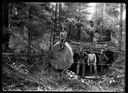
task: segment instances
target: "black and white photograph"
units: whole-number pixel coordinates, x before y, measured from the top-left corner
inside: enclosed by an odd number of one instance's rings
[[[126,41],[126,3],[108,2],[3,2],[2,5],[2,69],[2,91],[27,91],[58,92],[62,91],[65,92],[125,92],[125,81]]]

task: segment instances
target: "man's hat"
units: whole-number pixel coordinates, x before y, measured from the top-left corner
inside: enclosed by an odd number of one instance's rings
[[[95,51],[91,48],[90,51],[91,52]]]

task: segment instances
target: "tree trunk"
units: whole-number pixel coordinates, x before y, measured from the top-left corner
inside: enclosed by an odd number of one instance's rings
[[[105,8],[105,3],[103,3],[102,6],[102,37],[104,33],[103,31],[104,29],[104,20]]]
[[[57,5],[58,6],[56,2],[55,9],[55,10],[54,14],[55,12],[54,16],[55,16],[54,26],[53,39],[53,46],[55,43],[55,35],[57,24],[56,26],[57,22],[57,7],[58,9]]]
[[[122,20],[123,10],[123,4],[121,2],[120,9],[120,24],[119,37],[119,50],[121,50],[122,44],[122,22],[123,24]]]
[[[31,51],[31,46],[30,48],[31,40],[31,27],[29,27],[28,32],[28,45],[29,43],[28,53],[32,52]],[[30,4],[28,11],[29,11],[29,20],[31,26],[32,18],[32,14],[31,16],[32,11],[31,6]],[[31,56],[28,56],[28,64],[31,65],[32,65],[31,58]]]
[[[63,4],[59,3],[59,20],[61,23],[61,18],[62,14],[61,16],[62,10],[62,5]]]
[[[3,22],[3,26],[8,27],[8,9],[9,3],[5,2],[3,2],[2,9],[3,7],[2,11],[3,9],[3,15],[2,15],[3,17],[2,22],[3,20],[2,24]]]

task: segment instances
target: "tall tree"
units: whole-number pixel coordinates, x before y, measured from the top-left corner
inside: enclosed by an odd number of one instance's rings
[[[122,44],[122,28],[123,24],[122,26],[123,20],[122,22],[123,10],[123,4],[121,2],[120,7],[120,24],[119,37],[119,50],[121,50]]]

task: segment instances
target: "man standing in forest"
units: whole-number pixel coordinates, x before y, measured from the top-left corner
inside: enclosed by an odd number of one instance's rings
[[[68,33],[67,38],[70,39],[71,39],[71,31],[72,33],[74,26],[73,28],[74,24],[75,23],[76,23],[75,19],[71,17],[71,15],[69,15],[69,17],[63,22],[67,25],[68,31]]]
[[[96,56],[93,50],[91,48],[91,51],[88,55],[87,61],[88,65],[90,68],[90,73],[92,73],[92,68],[94,65],[94,71],[97,78],[97,64],[96,66],[97,61]]]
[[[90,25],[89,29],[91,40],[92,43],[94,43],[93,39],[94,37],[95,30],[93,21],[90,21]]]
[[[62,32],[60,32],[60,40],[61,40],[60,44],[61,42],[60,46],[60,50],[64,48],[64,45],[67,37],[67,33],[64,29],[63,24],[62,27]]]
[[[99,55],[99,64],[102,64],[101,67],[101,72],[103,72],[103,65],[105,62],[105,61],[109,60],[108,59],[104,52],[104,49],[101,49],[101,51]]]
[[[77,23],[76,22],[77,32],[76,40],[80,40],[81,30],[82,25],[84,28],[84,25],[82,24],[82,20],[79,19]]]

